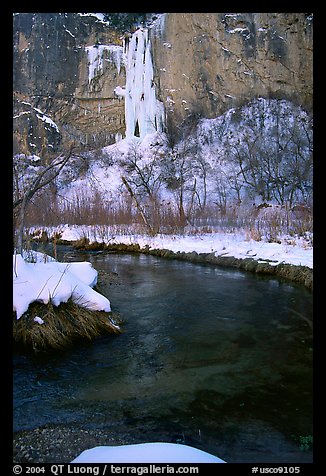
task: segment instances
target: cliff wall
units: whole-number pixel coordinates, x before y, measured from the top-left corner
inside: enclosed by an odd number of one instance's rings
[[[156,80],[159,87],[160,97],[172,122],[179,123],[190,114],[211,118],[221,114],[231,107],[241,104],[257,96],[288,99],[310,111],[312,107],[313,84],[312,71],[313,54],[312,17],[301,13],[167,13],[153,30],[153,55],[156,68]]]
[[[164,105],[167,128],[176,129],[188,117],[216,117],[231,107],[244,103],[257,96],[289,99],[311,111],[313,90],[312,65],[313,48],[312,17],[303,13],[165,13],[151,26],[149,34],[154,70],[153,84],[158,98]],[[14,150],[23,153],[56,152],[66,142],[72,140],[85,147],[94,148],[102,147],[125,135],[126,127],[124,96],[115,92],[117,87],[126,88],[125,39],[105,23],[92,16],[85,16],[75,13],[20,13],[14,15],[14,72]]]
[[[101,147],[113,142],[116,134],[123,134],[125,129],[124,101],[113,92],[118,85],[122,86],[126,83],[125,71],[119,62],[123,53],[121,35],[109,29],[106,23],[98,21],[95,17],[69,13],[21,13],[14,16],[14,120],[14,130],[16,142],[16,148],[25,153],[35,151],[39,153],[50,145],[55,150],[65,141],[74,141],[86,147]],[[44,117],[49,117],[58,127],[60,134],[51,126],[44,128]],[[37,116],[43,116],[40,112],[44,113],[42,122]]]

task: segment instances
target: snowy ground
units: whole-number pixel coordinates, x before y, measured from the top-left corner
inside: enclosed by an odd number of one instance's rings
[[[48,256],[41,253],[33,253],[33,258],[37,262],[26,262],[20,254],[13,255],[13,309],[16,313],[17,320],[28,310],[29,304],[35,301],[42,302],[46,304],[50,301],[57,306],[62,302],[66,302],[70,299],[82,306],[92,310],[102,310],[107,312],[111,311],[109,300],[91,288],[97,283],[97,272],[88,262],[64,263],[60,263]],[[40,325],[44,324],[43,320],[37,316],[33,319]]]
[[[63,240],[72,241],[85,237],[91,242],[98,241],[113,244],[138,244],[143,249],[146,245],[150,249],[166,249],[176,252],[182,252],[213,253],[217,256],[228,256],[238,258],[246,258],[251,257],[259,261],[267,261],[274,265],[285,263],[313,268],[313,248],[309,242],[301,237],[292,237],[286,236],[280,237],[281,243],[270,243],[264,240],[256,241],[247,237],[245,232],[227,233],[212,233],[193,235],[166,235],[160,234],[153,236],[130,234],[116,234],[108,227],[62,225],[56,228],[45,228],[49,236],[59,231]]]
[[[187,445],[180,444],[155,442],[153,443],[148,443],[120,446],[99,446],[85,451],[72,461],[72,463],[103,463],[107,462],[122,463],[225,463],[225,461],[211,454]]]

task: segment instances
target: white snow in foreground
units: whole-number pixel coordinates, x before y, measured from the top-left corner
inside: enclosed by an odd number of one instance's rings
[[[157,442],[153,443],[148,443],[119,446],[100,446],[84,451],[71,462],[74,463],[105,463],[109,462],[118,463],[226,463],[222,459],[198,449],[185,445],[170,443],[162,443]]]
[[[176,252],[183,252],[212,253],[216,256],[226,256],[238,258],[253,258],[258,261],[262,262],[267,261],[272,265],[283,263],[313,268],[313,248],[301,237],[291,237],[285,236],[280,238],[281,243],[270,243],[266,241],[256,241],[252,239],[248,239],[244,233],[210,233],[198,235],[183,236],[181,235],[166,235],[160,234],[154,237],[139,235],[121,235],[110,233],[109,230],[104,238],[103,229],[89,226],[71,226],[65,225],[59,228],[62,233],[62,239],[69,241],[76,240],[86,236],[91,241],[103,242],[103,238],[108,243],[138,244],[142,248],[147,246],[151,249],[166,249]],[[50,236],[57,231],[54,229],[47,229]]]
[[[93,310],[102,310],[107,312],[111,312],[110,301],[106,298],[91,288],[97,283],[97,272],[89,262],[61,263],[50,258],[45,262],[37,261],[34,263],[26,262],[20,254],[13,255],[13,310],[17,312],[17,320],[26,312],[30,304],[35,301],[41,302],[45,304],[51,302],[57,306],[62,302],[67,302],[70,298],[76,303],[83,307]],[[37,252],[36,256],[39,260],[41,254]],[[40,324],[40,320],[35,320]]]

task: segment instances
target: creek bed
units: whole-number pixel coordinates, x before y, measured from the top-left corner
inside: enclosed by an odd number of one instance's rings
[[[68,462],[84,449],[98,445],[161,441],[184,443],[212,453],[230,462],[312,462],[312,449],[305,444],[312,434],[312,332],[307,320],[312,320],[312,293],[302,286],[237,270],[164,259],[142,254],[125,254],[102,252],[78,252],[69,247],[61,246],[58,259],[62,261],[90,261],[100,274],[99,288],[111,301],[112,308],[123,320],[124,333],[118,336],[112,335],[99,338],[90,343],[80,342],[62,352],[34,356],[16,352],[14,358],[14,416],[15,462]]]

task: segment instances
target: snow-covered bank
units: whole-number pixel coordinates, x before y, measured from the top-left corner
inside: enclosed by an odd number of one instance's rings
[[[181,237],[183,236],[165,236],[161,235],[155,238],[149,237],[115,237],[114,241],[127,244],[138,243],[142,249],[147,246],[151,249],[168,249],[174,252],[182,252],[213,253],[217,256],[228,256],[236,258],[253,258],[259,261],[267,261],[274,265],[282,263],[304,266],[313,267],[313,257],[312,248],[307,249],[299,245],[292,245],[285,242],[280,244],[276,243],[258,242],[251,239],[247,240],[238,235],[216,233],[207,235]]]
[[[213,253],[217,256],[227,256],[237,258],[253,258],[258,261],[267,261],[272,265],[276,265],[282,263],[313,268],[313,248],[308,241],[301,237],[293,237],[285,236],[280,238],[280,243],[272,243],[265,241],[256,241],[246,237],[245,233],[212,233],[186,236],[180,235],[168,235],[158,234],[157,236],[137,235],[126,235],[110,233],[109,229],[103,231],[103,227],[99,228],[90,226],[65,226],[60,227],[62,239],[68,241],[74,241],[84,237],[88,238],[90,242],[104,242],[107,244],[127,244],[127,245],[138,244],[142,248],[148,247],[150,249],[166,249],[176,252],[182,252]],[[48,235],[50,236],[60,229],[57,228],[47,228]]]
[[[61,349],[78,339],[86,339],[90,340],[104,334],[111,333],[119,334],[121,331],[118,318],[111,311],[110,301],[106,297],[91,288],[97,283],[98,272],[87,262],[63,263],[58,262],[49,256],[37,251],[13,255],[13,338],[16,345],[31,349],[35,352],[46,351],[53,349]]]
[[[96,284],[97,278],[97,272],[88,262],[76,263],[60,263],[50,258],[45,262],[36,261],[32,263],[26,262],[20,254],[13,255],[13,309],[16,313],[17,320],[26,312],[30,304],[36,301],[46,304],[50,302],[56,306],[71,299],[77,304],[91,310],[102,310],[106,312],[111,312],[110,301],[91,288]],[[36,259],[40,261],[40,256],[46,256],[39,253],[35,254]],[[38,324],[43,324],[42,319],[35,320]]]

